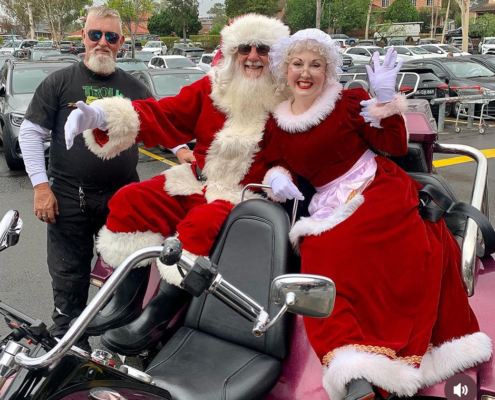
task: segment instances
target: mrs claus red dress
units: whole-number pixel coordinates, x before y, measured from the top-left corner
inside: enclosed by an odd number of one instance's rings
[[[461,259],[459,246],[442,220],[437,223],[422,219],[418,212],[418,190],[421,186],[389,159],[379,155],[374,158],[376,169],[374,176],[362,192],[354,192],[326,218],[303,218],[291,229],[291,241],[299,248],[302,261],[302,272],[327,276],[335,282],[337,295],[334,311],[330,317],[323,319],[305,318],[305,324],[309,340],[322,362],[324,370],[324,385],[332,400],[340,400],[346,393],[345,385],[352,379],[363,378],[383,389],[401,396],[413,396],[422,386],[427,386],[490,358],[492,351],[491,341],[479,328],[462,285],[459,269]],[[267,124],[264,157],[274,168],[267,173],[265,182],[274,169],[293,175],[298,174],[309,180],[316,188],[323,187],[349,171],[372,147],[397,156],[407,153],[407,134],[402,114],[408,105],[402,96],[382,107],[371,105],[371,116],[380,121],[381,128],[372,127],[359,114],[362,108],[359,102],[370,98],[363,89],[342,90],[339,83],[326,85],[324,92],[304,114],[292,115],[290,99],[276,107],[273,117]]]

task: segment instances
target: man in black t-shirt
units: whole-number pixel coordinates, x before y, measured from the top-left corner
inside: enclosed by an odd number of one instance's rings
[[[58,338],[68,331],[70,321],[80,315],[87,301],[95,235],[105,223],[108,213],[108,201],[116,191],[125,185],[139,180],[136,169],[138,162],[138,149],[136,144],[109,161],[99,158],[88,150],[82,137],[77,137],[70,152],[65,149],[64,125],[70,113],[76,110],[76,102],[82,101],[88,104],[94,100],[106,97],[119,96],[134,100],[152,97],[145,86],[132,76],[116,67],[115,61],[117,52],[125,40],[121,28],[121,21],[118,12],[106,7],[94,7],[89,11],[82,35],[86,50],[85,60],[70,67],[52,73],[38,87],[27,111],[20,132],[20,144],[27,171],[34,187],[34,211],[39,220],[47,223],[47,258],[54,298],[53,324],[50,330]],[[119,292],[124,295],[133,296],[137,292],[145,290],[150,267],[136,269],[125,279],[126,289]],[[43,139],[51,132],[50,165],[48,171],[45,170]],[[128,306],[133,298],[120,298],[116,295],[112,300]],[[79,345],[89,350],[88,338],[83,338]]]

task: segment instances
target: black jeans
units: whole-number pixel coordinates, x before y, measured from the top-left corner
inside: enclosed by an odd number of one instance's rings
[[[52,281],[54,308],[52,315],[54,323],[50,330],[54,336],[61,336],[67,332],[70,321],[79,316],[87,304],[92,259],[94,254],[94,240],[99,231],[105,224],[109,211],[107,203],[119,188],[108,190],[90,190],[81,188],[85,206],[81,207],[80,188],[50,177],[50,186],[58,202],[59,214],[56,218],[56,223],[47,225],[47,262]]]

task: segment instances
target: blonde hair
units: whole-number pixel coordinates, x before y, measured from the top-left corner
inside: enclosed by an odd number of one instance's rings
[[[122,33],[122,21],[119,13],[117,10],[104,6],[94,6],[96,7],[91,7],[88,12],[86,19],[86,21],[91,17],[103,19],[104,18],[114,18],[118,20],[120,28],[120,33]]]

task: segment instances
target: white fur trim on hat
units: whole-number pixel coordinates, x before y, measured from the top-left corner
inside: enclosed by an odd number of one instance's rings
[[[322,121],[334,110],[336,102],[341,98],[342,86],[339,82],[326,84],[322,94],[318,97],[307,111],[298,115],[292,114],[291,105],[294,99],[290,99],[279,104],[274,111],[274,116],[280,128],[290,133],[304,132],[317,125]]]
[[[180,287],[180,282],[181,284],[183,278],[178,269],[179,267],[175,264],[170,266],[164,264],[157,258],[157,267],[161,276],[167,283]],[[184,249],[183,248],[182,254],[194,261],[198,258],[198,256]],[[186,272],[187,271],[183,271],[185,276]]]
[[[221,32],[221,50],[223,57],[227,57],[231,56],[237,52],[237,47],[242,44],[258,45],[262,44],[270,46],[274,45],[280,38],[289,36],[289,28],[276,18],[272,18],[259,14],[252,13],[240,16],[223,28]]]
[[[267,171],[267,172],[262,182],[262,184],[266,185],[270,185],[269,181],[272,174],[277,171],[282,173],[288,177],[292,180],[292,176],[288,170],[280,166],[276,166]],[[276,202],[284,202],[287,200],[285,199],[281,199],[275,196],[275,195],[272,189],[264,188],[263,190],[267,195],[270,199]]]
[[[298,252],[299,242],[299,238],[303,236],[315,235],[319,235],[324,232],[330,230],[350,217],[360,206],[364,201],[364,195],[358,194],[348,202],[335,208],[331,215],[324,219],[313,219],[310,217],[303,217],[297,222],[295,224],[290,231],[289,236],[292,244],[295,251]]]
[[[104,160],[113,158],[134,144],[139,131],[140,125],[138,114],[133,108],[131,100],[116,96],[113,97],[95,100],[89,106],[97,106],[103,109],[105,115],[109,141],[102,146],[97,143],[93,134],[93,130],[90,129],[83,132],[87,147],[95,154]]]
[[[454,374],[465,370],[478,364],[489,360],[493,351],[491,339],[485,333],[477,332],[445,343],[438,347],[434,347],[429,353],[425,354],[422,360],[420,368],[423,375],[423,387],[429,386],[446,379]]]
[[[105,225],[100,231],[96,243],[96,250],[102,257],[105,262],[115,269],[133,252],[149,246],[157,246],[162,245],[164,238],[160,233],[155,233],[150,231],[144,232],[136,232],[130,233],[112,232]],[[142,260],[136,267],[145,266],[151,264],[152,260]]]
[[[391,116],[395,114],[401,114],[407,111],[408,101],[404,94],[396,94],[395,98],[393,101],[384,104],[380,106],[376,99],[369,105],[369,113],[371,118],[377,120],[384,119]]]
[[[399,360],[393,360],[382,354],[371,353],[358,350],[354,348],[348,348],[340,350],[335,350],[335,355],[327,367],[324,367],[323,380],[323,386],[332,400],[341,400],[346,394],[346,385],[353,379],[358,379],[363,378],[374,385],[399,396],[413,396],[419,389],[422,385],[422,375],[420,370],[411,365]]]
[[[202,190],[205,185],[196,179],[191,169],[191,164],[185,163],[168,169],[163,172],[166,178],[165,182],[164,189],[170,196],[179,196],[177,195],[187,196],[195,194],[202,194]]]

